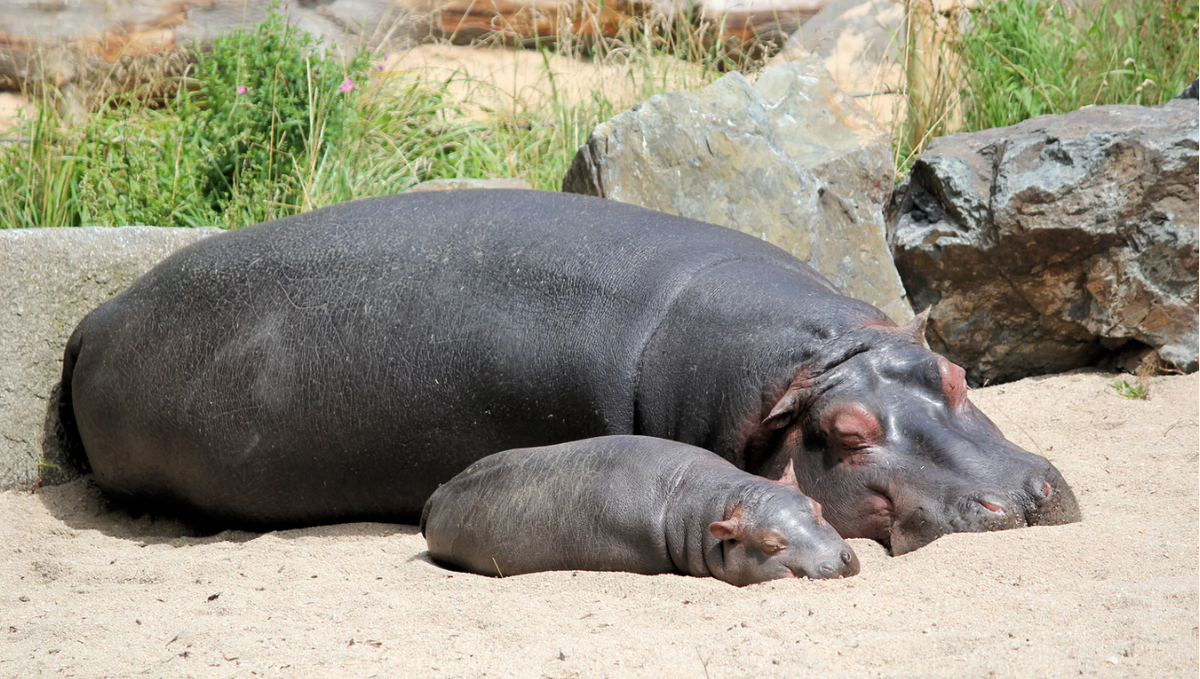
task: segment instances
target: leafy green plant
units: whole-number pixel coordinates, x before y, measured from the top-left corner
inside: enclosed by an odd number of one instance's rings
[[[60,120],[53,108],[44,103],[37,108],[37,114],[16,129],[16,138],[24,143],[11,143],[0,146],[0,228],[71,223],[70,200],[76,177],[77,159],[73,154],[79,142],[59,139]]]
[[[984,4],[962,43],[968,83],[968,124],[971,130],[1007,125],[1044,113],[1060,113],[1095,104],[1128,104],[1157,105],[1171,98],[1197,76],[1197,25],[1200,5],[1182,0],[1108,0],[1097,5],[1084,4],[1072,12],[1062,3],[1043,0],[1016,3],[992,2]]]
[[[1146,399],[1147,395],[1144,386],[1139,383],[1132,384],[1122,378],[1115,378],[1112,384],[1115,391],[1121,396],[1132,399]]]
[[[195,92],[184,86],[160,107],[127,95],[115,95],[83,120],[71,121],[60,115],[49,95],[39,102],[39,115],[19,131],[28,135],[29,143],[0,147],[0,223],[4,226],[65,226],[83,224],[237,225],[261,221],[314,207],[305,200],[307,181],[317,166],[335,156],[361,133],[357,104],[359,84],[366,81],[370,56],[363,50],[343,63],[302,31],[287,24],[281,13],[274,12],[254,31],[236,31],[215,40],[209,51],[201,52],[187,80],[200,85]]]
[[[236,31],[215,39],[211,51],[198,61],[194,76],[202,83],[196,95],[183,97],[182,110],[193,133],[189,142],[201,155],[204,178],[201,189],[216,212],[231,208],[252,213],[263,202],[292,208],[297,178],[305,169],[305,156],[319,156],[326,145],[335,146],[344,143],[354,124],[356,91],[368,67],[368,54],[362,50],[344,65],[319,50],[307,33],[288,25],[281,13],[273,12],[254,32]]]

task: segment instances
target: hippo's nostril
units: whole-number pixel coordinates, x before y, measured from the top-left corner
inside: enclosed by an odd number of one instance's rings
[[[1006,510],[1000,505],[984,500],[979,500],[979,504],[989,511],[998,514],[1007,514]]]
[[[858,574],[860,570],[860,565],[857,557],[851,549],[843,549],[839,555],[841,563],[838,566],[837,570],[840,577],[849,577]]]
[[[835,572],[833,565],[825,564],[820,566],[820,570],[823,577],[832,576]]]
[[[1073,492],[1060,473],[1055,467],[1051,466],[1030,480],[1029,492],[1034,498],[1034,504],[1025,513],[1026,525],[1058,525],[1078,521],[1082,519],[1078,503]]]

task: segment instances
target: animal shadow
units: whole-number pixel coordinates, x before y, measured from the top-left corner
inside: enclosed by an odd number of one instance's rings
[[[243,543],[253,540],[267,533],[232,529],[219,523],[199,521],[123,503],[106,496],[95,482],[81,446],[68,435],[59,415],[60,384],[55,384],[49,400],[43,430],[43,457],[39,465],[39,476],[35,490],[39,499],[51,515],[75,530],[95,530],[107,536],[135,541],[144,544],[165,544],[179,546],[219,542]],[[317,536],[372,536],[417,535],[419,527],[402,524],[362,522],[268,531],[274,535],[287,539]]]

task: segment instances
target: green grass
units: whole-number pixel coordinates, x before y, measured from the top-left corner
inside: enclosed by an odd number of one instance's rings
[[[1072,111],[1087,105],[1108,104],[1159,105],[1174,97],[1197,76],[1197,24],[1200,7],[1194,0],[1108,0],[1093,7],[1083,2],[1077,15],[1068,14],[1063,3],[1046,0],[986,4],[962,43],[968,84],[967,126],[973,130],[1009,125],[1037,115]]]
[[[517,98],[482,115],[468,113],[450,86],[461,74],[439,79],[416,74],[379,72],[367,51],[339,57],[275,15],[254,29],[227,34],[204,51],[167,100],[149,100],[138,92],[113,95],[96,111],[77,117],[60,114],[53,93],[43,93],[34,116],[9,134],[27,141],[0,144],[0,228],[18,227],[135,224],[238,227],[360,197],[396,193],[427,179],[517,177],[540,189],[556,190],[576,151],[594,127],[633,102],[618,100],[604,83],[582,98],[565,96],[550,67],[551,58],[571,57],[614,67],[639,100],[685,85],[694,89],[745,63],[731,60],[723,45],[705,37],[703,30],[653,28],[629,32],[619,41],[583,44],[560,41],[541,52],[550,94],[547,100]],[[1180,0],[1111,0],[1071,15],[1053,1],[986,2],[962,41],[967,130],[1012,124],[1032,116],[1106,103],[1161,104],[1194,79],[1197,68],[1197,4]],[[913,160],[902,127],[895,130],[900,170]]]
[[[0,148],[0,224],[8,227],[143,224],[179,226],[217,225],[232,227],[270,219],[362,195],[401,190],[438,170],[449,140],[440,137],[445,106],[434,88],[418,83],[397,92],[392,106],[385,107],[363,93],[370,76],[368,55],[364,51],[343,62],[319,50],[306,33],[290,27],[277,13],[252,31],[238,31],[217,39],[186,76],[187,83],[167,102],[147,102],[133,93],[115,97],[80,121],[62,117],[48,95],[39,103],[37,117],[18,132],[30,142]]]
[[[1159,105],[1174,97],[1197,77],[1199,4],[1194,0],[1104,0],[1098,3],[1075,3],[1079,10],[1070,10],[1059,0],[990,1],[981,3],[959,45],[964,79],[960,86],[964,109],[963,132],[1012,125],[1041,114],[1064,113],[1091,105],[1122,104]],[[894,136],[898,144],[902,171],[916,155],[907,145],[907,131],[899,128]]]
[[[540,105],[518,100],[482,118],[465,114],[446,81],[377,70],[367,50],[340,59],[274,13],[262,26],[221,36],[198,60],[169,101],[148,101],[137,92],[114,96],[97,110],[76,121],[59,114],[51,93],[38,102],[38,115],[12,134],[29,142],[0,145],[0,228],[51,226],[143,224],[234,228],[356,198],[400,192],[422,181],[438,178],[519,177],[539,189],[557,189],[575,153],[594,127],[620,109],[601,86],[582,101],[567,100],[550,76],[551,100]],[[639,84],[641,99],[675,88],[673,74],[660,72],[663,53],[674,48],[647,31],[618,46],[590,45],[586,57],[597,63],[619,63],[625,76]],[[724,57],[711,57],[699,78],[708,83],[731,65]],[[580,58],[580,45],[558,43],[556,54]],[[552,51],[543,50],[547,75]]]

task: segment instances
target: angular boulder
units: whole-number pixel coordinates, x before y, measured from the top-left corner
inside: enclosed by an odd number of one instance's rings
[[[0,326],[0,489],[29,489],[39,482],[56,483],[73,476],[58,446],[56,401],[65,344],[78,322],[95,307],[124,290],[140,276],[178,248],[222,231],[216,228],[94,227],[0,230]]]
[[[817,57],[808,57],[765,69],[754,84],[735,71],[697,92],[677,91],[654,97],[596,127],[577,154],[563,182],[564,191],[600,196],[734,228],[771,242],[812,265],[848,295],[876,305],[901,324],[913,316],[890,255],[882,209],[892,187],[892,158],[885,132],[835,84]]]
[[[895,261],[916,309],[931,309],[927,337],[932,347],[964,367],[973,383],[1008,380],[1105,363],[1129,367],[1151,349],[1169,366],[1190,372],[1197,368],[1197,186],[1197,100],[1178,99],[1159,107],[1103,106],[1035,118],[1010,127],[935,139],[914,165],[909,179],[897,189],[891,212]]]
[[[886,128],[890,128],[898,116],[903,116],[907,107],[902,95],[905,85],[904,60],[904,3],[891,0],[833,0],[788,38],[780,52],[769,60],[768,64],[794,60],[810,53],[820,57],[832,76],[844,92],[855,98],[856,103],[866,109]]]

